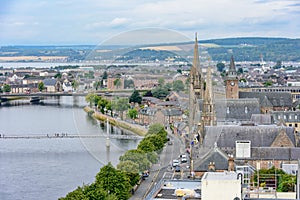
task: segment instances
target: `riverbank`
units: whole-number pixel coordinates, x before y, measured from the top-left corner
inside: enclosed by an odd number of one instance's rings
[[[108,116],[96,111],[96,112],[92,109],[90,107],[86,106],[84,109],[84,111],[96,119],[104,122],[108,120],[110,124],[119,128],[127,130],[133,132],[133,133],[141,136],[145,136],[148,130],[145,128],[144,127],[129,123],[125,121],[119,120],[115,118]]]

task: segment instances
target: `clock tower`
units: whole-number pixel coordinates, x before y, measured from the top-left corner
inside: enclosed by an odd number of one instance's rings
[[[231,58],[229,70],[225,80],[226,86],[226,99],[237,99],[239,98],[239,94],[238,79],[235,65],[233,55]]]

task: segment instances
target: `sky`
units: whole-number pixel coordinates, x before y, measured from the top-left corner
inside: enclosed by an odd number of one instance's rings
[[[57,45],[90,44],[95,45],[111,39],[121,34],[135,30],[151,28],[156,28],[170,30],[193,40],[195,32],[198,32],[198,40],[208,39],[235,37],[277,37],[300,38],[300,4],[299,0],[161,0],[159,1],[153,0],[37,0],[0,0],[0,45]]]

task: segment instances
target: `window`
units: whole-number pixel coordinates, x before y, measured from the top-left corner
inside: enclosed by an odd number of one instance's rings
[[[278,119],[281,119],[280,115],[278,115]]]
[[[290,121],[292,118],[292,116],[290,114],[289,117]]]
[[[226,111],[228,115],[230,112],[230,110],[228,106],[227,108],[227,111]]]
[[[295,115],[295,119],[297,120],[297,115]]]
[[[285,118],[283,119],[286,119],[286,115],[282,116]]]
[[[295,123],[295,127],[298,127],[298,125],[299,124]]]
[[[248,109],[246,105],[245,110],[246,115],[248,113]]]
[[[292,124],[289,124],[289,127],[292,127]]]

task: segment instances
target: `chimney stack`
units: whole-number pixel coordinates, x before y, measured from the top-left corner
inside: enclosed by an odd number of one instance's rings
[[[210,162],[208,166],[208,171],[211,172],[215,172],[216,171],[215,167],[215,163],[214,162]]]
[[[233,155],[229,155],[228,164],[228,171],[234,171],[234,162]]]

